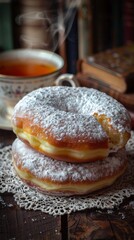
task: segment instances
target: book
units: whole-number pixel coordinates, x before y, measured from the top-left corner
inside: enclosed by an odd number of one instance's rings
[[[93,45],[92,28],[92,17],[91,4],[90,0],[82,0],[78,8],[78,44],[79,42],[78,47],[79,58],[86,57],[90,54],[94,53],[93,52]]]
[[[112,0],[111,3],[111,32],[112,38],[111,36],[112,42],[112,49],[113,47],[122,46],[124,43],[124,14],[123,9],[124,11],[124,0]]]
[[[2,0],[4,1],[0,1],[0,51],[3,52],[1,51],[11,50],[13,47],[12,24],[12,18],[11,5],[11,1],[7,0],[6,1]]]
[[[124,0],[117,0],[119,1],[113,0],[82,0],[78,10],[78,30],[79,52],[79,57],[85,57],[89,55],[90,54],[95,53],[106,50],[107,49],[119,46],[122,46],[124,42],[123,26],[124,22],[123,21],[124,19],[123,14],[124,4]]]
[[[67,1],[66,8],[67,9],[65,25],[66,37],[66,48],[67,66],[67,72],[70,73],[75,74],[76,72],[76,66],[78,58],[78,21],[77,23],[78,18],[77,5],[70,3],[70,1]]]
[[[124,0],[124,4],[123,17],[124,15],[123,19],[124,31],[123,29],[124,37],[124,44],[127,44],[134,41],[134,1],[132,0]]]
[[[58,38],[57,53],[62,57],[64,61],[64,65],[62,69],[62,73],[66,73],[67,71],[67,62],[66,45],[66,40],[65,23],[65,2],[61,1],[63,0],[58,0],[57,3],[57,28]]]
[[[90,77],[93,77],[98,79],[102,82],[106,84],[110,88],[122,93],[130,92],[134,92],[134,44],[130,45],[129,45],[112,49],[101,52],[88,57],[87,58],[79,59],[77,65],[77,72],[87,73]]]
[[[12,20],[14,48],[33,48],[49,50],[55,52],[57,48],[58,42],[57,24],[58,20],[57,5],[57,1],[51,0],[52,1],[37,0],[39,1],[25,0],[13,0],[15,1],[11,1],[12,11]]]
[[[112,13],[111,5],[111,1],[107,0],[90,0],[90,3],[92,15],[92,43],[93,53],[97,53],[98,52],[103,51],[111,47],[112,47],[112,43],[111,38],[112,40],[111,22],[111,11]]]

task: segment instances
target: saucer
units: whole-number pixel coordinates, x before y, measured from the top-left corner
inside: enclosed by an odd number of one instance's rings
[[[0,104],[0,129],[8,130],[12,130],[12,127],[11,122],[8,115],[7,115],[5,107],[1,102]]]

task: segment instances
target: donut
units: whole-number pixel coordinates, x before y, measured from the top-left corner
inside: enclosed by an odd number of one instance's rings
[[[70,163],[62,161],[55,160],[43,154],[38,152],[27,145],[17,138],[12,145],[12,154],[13,164],[15,171],[21,180],[28,185],[34,189],[38,190],[43,193],[51,195],[67,196],[76,195],[86,195],[94,191],[96,191],[109,186],[113,184],[117,178],[123,174],[127,166],[127,160],[126,153],[124,149],[122,149],[115,153],[111,153],[108,157],[101,161],[98,161],[80,164],[81,163]]]
[[[14,108],[12,119],[13,130],[17,136],[20,139],[38,151],[52,158],[63,161],[80,163],[99,160],[103,159],[109,155],[109,152],[116,151],[124,147],[130,137],[131,121],[130,117],[124,106],[111,97],[95,89],[91,89],[82,87],[72,87],[55,86],[51,87],[41,88],[30,93],[21,99]]]

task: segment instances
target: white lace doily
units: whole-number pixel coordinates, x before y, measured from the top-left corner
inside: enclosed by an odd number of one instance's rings
[[[112,209],[122,203],[125,197],[129,197],[134,194],[134,136],[134,132],[132,132],[132,136],[128,143],[126,147],[127,152],[129,161],[128,168],[124,175],[117,180],[111,187],[102,190],[96,193],[92,194],[88,196],[80,197],[59,197],[44,195],[40,193],[33,190],[27,186],[16,176],[12,166],[11,153],[11,146],[3,147],[5,148],[0,149],[0,193],[9,192],[13,193],[15,200],[20,207],[31,210],[31,209],[36,210],[40,210],[43,212],[48,213],[54,215],[59,215],[68,214],[74,211],[78,211],[89,208],[93,208],[93,207],[102,209],[106,208],[108,209]]]

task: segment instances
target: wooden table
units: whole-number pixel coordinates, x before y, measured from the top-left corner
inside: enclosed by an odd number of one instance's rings
[[[40,211],[36,211],[26,210],[18,207],[11,193],[0,194],[0,240],[54,240],[65,240],[69,239],[72,240],[134,240],[134,197],[127,199],[118,207],[113,210],[105,210],[89,209],[82,211],[69,214],[71,215],[56,216],[52,216],[47,214]],[[0,130],[0,146],[2,147],[11,144],[15,138],[15,136],[12,131]]]

